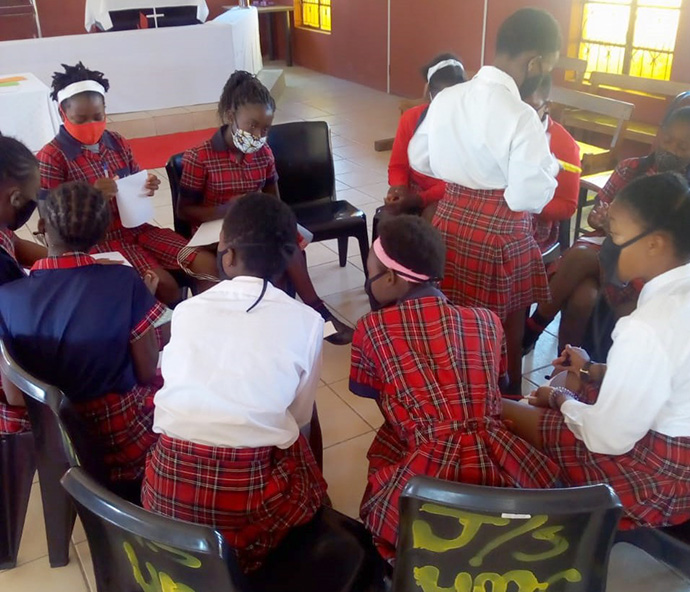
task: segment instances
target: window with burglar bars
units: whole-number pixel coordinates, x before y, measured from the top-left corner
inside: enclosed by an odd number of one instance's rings
[[[318,30],[327,32],[331,32],[331,0],[295,0],[295,17],[296,25],[305,28]]]
[[[579,56],[588,62],[587,76],[593,71],[622,74],[664,80],[670,80],[677,33],[683,0],[584,0]]]

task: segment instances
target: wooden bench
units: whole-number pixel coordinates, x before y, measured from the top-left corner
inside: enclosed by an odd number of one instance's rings
[[[651,79],[625,75],[600,72],[592,72],[590,79],[590,86],[588,90],[591,94],[599,94],[603,88],[627,93],[634,99],[634,95],[652,97],[660,100],[667,101],[690,89],[690,83],[684,83]],[[598,117],[594,118],[585,113],[570,113],[563,123],[566,125],[589,131],[610,135],[616,129],[616,120],[610,117]],[[625,130],[624,138],[651,145],[654,141],[658,132],[658,125],[635,121],[629,121]]]
[[[583,175],[593,174],[611,169],[616,163],[616,159],[623,135],[634,110],[634,104],[595,95],[564,87],[554,87],[551,92],[550,101],[553,106],[552,113],[555,119],[567,127],[579,129],[577,125],[570,125],[571,118],[575,115],[585,116],[594,120],[603,119],[611,119],[616,123],[608,146],[594,146],[590,144],[580,143]]]
[[[561,55],[554,69],[560,69],[566,72],[573,72],[573,81],[577,84],[582,84],[587,67],[588,64],[586,60]]]

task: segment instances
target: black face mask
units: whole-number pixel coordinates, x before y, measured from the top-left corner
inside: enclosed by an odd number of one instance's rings
[[[230,248],[229,247],[222,251],[218,250],[216,255],[217,267],[218,276],[220,280],[226,280],[230,279],[224,270],[222,260],[225,254],[229,252]]]
[[[388,269],[366,280],[365,285],[365,291],[369,299],[370,305],[372,311],[380,310],[383,306],[375,297],[371,288],[373,283],[381,278],[388,273]]]
[[[620,255],[623,249],[633,244],[653,232],[656,229],[652,228],[644,232],[624,243],[620,245],[613,242],[611,237],[607,237],[602,244],[598,256],[603,275],[604,283],[612,285],[619,288],[627,285],[619,279],[618,272],[618,266]]]
[[[8,225],[8,228],[13,231],[17,230],[26,224],[31,217],[37,206],[37,202],[33,200],[29,200],[24,205],[17,209],[15,209],[15,219],[13,223]]]
[[[655,151],[654,159],[657,171],[658,173],[667,172],[676,172],[683,173],[690,165],[690,160],[682,158],[666,150],[660,148]]]

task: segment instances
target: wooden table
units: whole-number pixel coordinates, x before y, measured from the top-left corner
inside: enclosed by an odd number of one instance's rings
[[[277,59],[274,45],[273,34],[274,33],[273,22],[274,15],[284,14],[285,18],[286,66],[293,66],[292,53],[292,16],[294,9],[294,5],[271,5],[265,6],[257,5],[253,5],[257,10],[259,14],[268,14],[268,52],[271,60]],[[228,10],[237,6],[225,5],[221,8]]]

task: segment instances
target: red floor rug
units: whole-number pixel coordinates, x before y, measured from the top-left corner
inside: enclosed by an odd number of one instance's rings
[[[129,140],[135,159],[142,169],[163,168],[170,157],[202,143],[211,137],[217,128],[209,129],[132,139]]]

